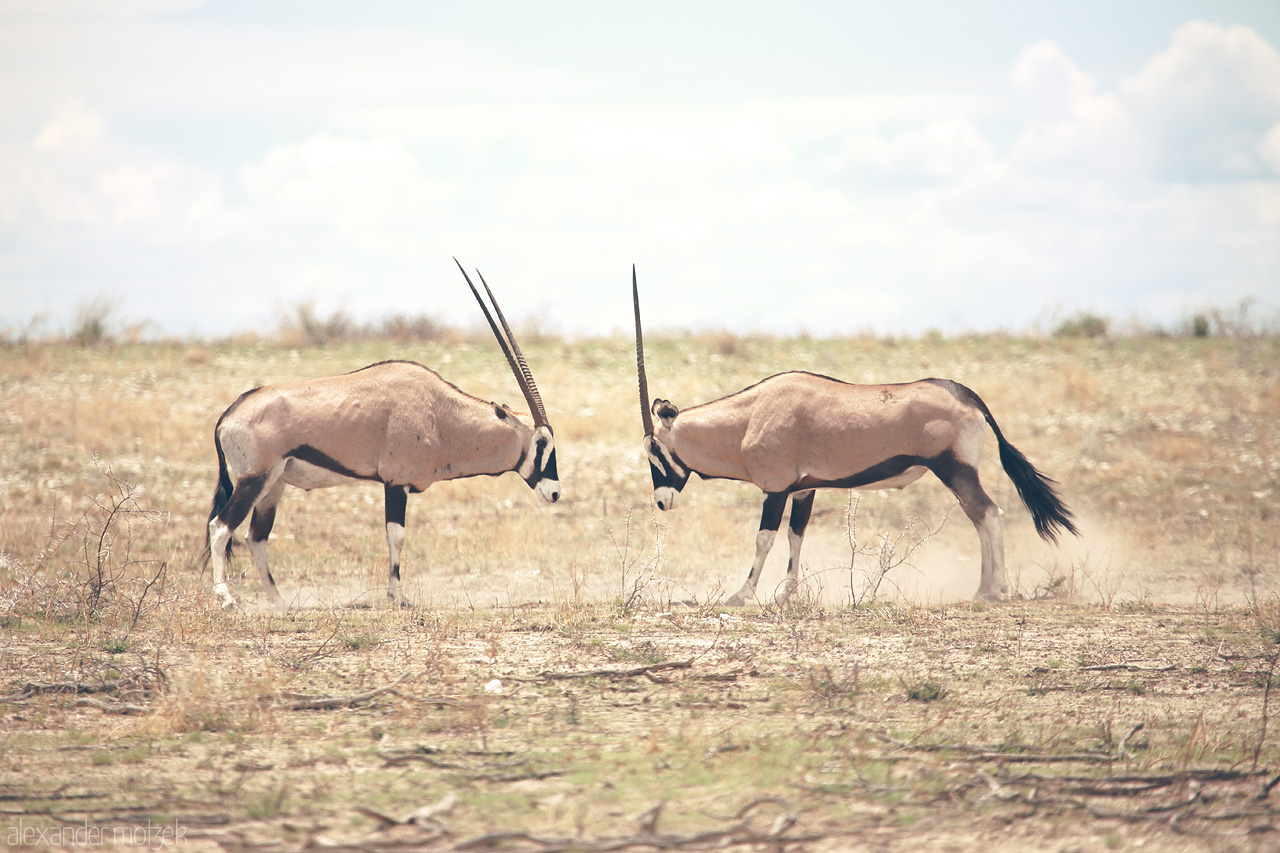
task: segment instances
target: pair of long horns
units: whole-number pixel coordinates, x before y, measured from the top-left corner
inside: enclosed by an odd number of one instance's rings
[[[653,427],[648,395],[647,378],[644,364],[643,345],[639,299],[635,265],[633,263],[633,296],[636,338],[636,352],[639,387],[640,406],[645,437],[653,435]]]
[[[491,290],[477,268],[477,273],[496,312],[501,323],[501,331],[481,296],[464,269],[455,257],[455,261],[467,282],[504,353],[529,407],[535,427],[548,425],[548,421],[542,401],[522,352]]]

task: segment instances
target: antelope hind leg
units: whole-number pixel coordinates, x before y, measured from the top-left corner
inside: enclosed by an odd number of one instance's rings
[[[288,611],[288,604],[280,593],[268,566],[267,553],[269,536],[274,523],[278,503],[282,495],[285,484],[283,478],[279,477],[262,496],[255,507],[251,517],[248,540],[248,545],[252,559],[258,572],[261,586],[274,606],[282,612]]]
[[[1008,586],[1004,563],[1002,512],[982,487],[975,467],[958,462],[948,469],[934,471],[957,497],[964,512],[974,525],[981,543],[981,579],[976,598],[988,600],[1002,600],[1007,596]]]
[[[210,552],[215,593],[222,598],[224,608],[233,608],[238,605],[228,589],[227,578],[228,547],[235,530],[242,524],[258,501],[270,476],[266,474],[244,476],[234,485],[232,493],[226,504],[208,523]]]

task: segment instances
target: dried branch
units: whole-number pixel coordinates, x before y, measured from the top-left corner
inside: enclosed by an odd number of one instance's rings
[[[547,671],[542,672],[540,678],[547,680],[563,680],[597,678],[628,678],[644,676],[653,679],[653,673],[679,669],[687,669],[692,667],[693,659],[681,661],[673,661],[649,665],[623,670],[613,670],[605,669],[571,673]]]
[[[1260,754],[1266,738],[1269,708],[1269,699],[1273,682],[1273,678],[1278,659],[1280,659],[1280,646],[1278,646],[1276,652],[1272,657],[1268,670],[1261,714],[1261,729],[1258,741],[1252,757],[1252,768],[1256,770],[1259,760]]]
[[[389,693],[398,693],[394,688],[413,674],[407,670],[389,684],[363,693],[346,696],[312,696],[301,694],[270,694],[259,697],[259,701],[265,703],[273,703],[274,707],[285,710],[324,710],[348,707],[359,704]]]
[[[22,701],[36,695],[51,694],[86,694],[112,692],[118,690],[121,685],[118,680],[101,682],[97,684],[89,684],[68,681],[60,682],[27,682],[18,693],[0,697],[0,702],[13,702]]]
[[[1020,751],[1009,751],[1014,747],[1006,746],[990,746],[963,744],[917,744],[900,741],[882,732],[872,732],[875,737],[897,748],[922,752],[957,752],[965,755],[967,760],[984,760],[1027,763],[1068,763],[1073,762],[1096,763],[1108,763],[1116,761],[1118,756],[1103,751],[1091,751],[1058,754],[1054,753],[1026,751],[1023,747],[1017,747]]]
[[[148,713],[149,709],[144,706],[124,703],[110,703],[89,697],[76,700],[76,707],[93,707],[107,713],[127,715]]]
[[[1164,672],[1176,670],[1177,666],[1172,664],[1163,666],[1147,666],[1134,662],[1128,662],[1120,664],[1108,664],[1079,667],[1079,671],[1108,671],[1123,670],[1145,672]]]
[[[646,813],[645,832],[638,835],[606,838],[590,841],[579,838],[549,838],[536,836],[526,832],[495,832],[464,840],[455,845],[455,850],[474,850],[504,847],[511,842],[527,842],[535,853],[567,853],[571,851],[585,851],[589,853],[609,853],[635,847],[663,849],[719,849],[735,845],[752,845],[769,844],[781,849],[783,845],[811,843],[826,838],[826,834],[791,836],[786,834],[798,820],[798,814],[783,799],[768,797],[748,803],[732,816],[724,819],[735,821],[730,827],[685,836],[656,832],[658,812]],[[763,831],[750,826],[749,814],[762,804],[780,805],[785,811],[776,818],[768,829]]]

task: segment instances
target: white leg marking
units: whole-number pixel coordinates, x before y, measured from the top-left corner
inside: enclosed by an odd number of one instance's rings
[[[776,536],[777,531],[762,529],[757,533],[756,542],[756,552],[752,567],[744,586],[725,602],[726,606],[739,607],[756,598],[756,587],[763,565]]]
[[[399,573],[401,553],[405,539],[405,527],[395,522],[387,522],[386,527],[386,533],[389,555],[389,576],[388,597],[397,603],[404,603],[402,588]]]
[[[1008,595],[1008,587],[1004,559],[1002,511],[993,503],[983,518],[975,523],[981,544],[982,564],[980,586],[977,594],[978,598],[989,600],[1002,600]]]
[[[774,600],[775,604],[783,605],[792,595],[798,586],[800,555],[800,551],[803,540],[803,534],[799,535],[788,529],[789,557],[788,568],[786,577]]]
[[[230,594],[226,578],[227,568],[226,548],[231,535],[229,528],[216,517],[209,522],[209,536],[210,554],[215,594],[222,598],[224,608],[233,608],[237,605],[234,597]]]
[[[267,552],[268,540],[256,541],[249,535],[247,542],[252,559],[258,572],[261,584],[268,597],[276,608],[283,612],[288,610],[288,606],[272,579],[267,562]]]

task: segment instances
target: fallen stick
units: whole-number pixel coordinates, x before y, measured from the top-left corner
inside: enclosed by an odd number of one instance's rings
[[[120,688],[120,681],[110,681],[97,684],[86,684],[79,682],[29,682],[24,685],[19,692],[0,697],[0,702],[12,702],[24,700],[36,695],[67,693],[79,695],[84,694],[110,692]]]
[[[75,702],[76,707],[93,707],[107,713],[127,715],[148,713],[149,709],[144,706],[122,703],[110,703],[94,698],[85,697],[79,699]]]
[[[286,710],[318,710],[342,708],[362,703],[394,691],[396,687],[411,675],[411,671],[406,671],[389,684],[363,693],[346,696],[314,696],[293,694],[277,694],[258,697],[261,702],[275,702],[274,707]]]
[[[570,673],[547,671],[541,672],[541,678],[549,680],[564,680],[594,678],[627,678],[643,676],[649,676],[653,673],[671,670],[692,668],[693,659],[681,661],[673,661],[643,666],[630,669],[620,670],[604,669]]]
[[[924,752],[958,752],[967,756],[967,760],[991,760],[1018,763],[1067,763],[1074,762],[1097,763],[1108,763],[1118,760],[1117,756],[1109,753],[1097,752],[1086,752],[1061,754],[1027,751],[1016,752],[1003,750],[999,747],[963,744],[916,744],[899,741],[882,732],[872,732],[874,736],[884,742],[901,749]]]

